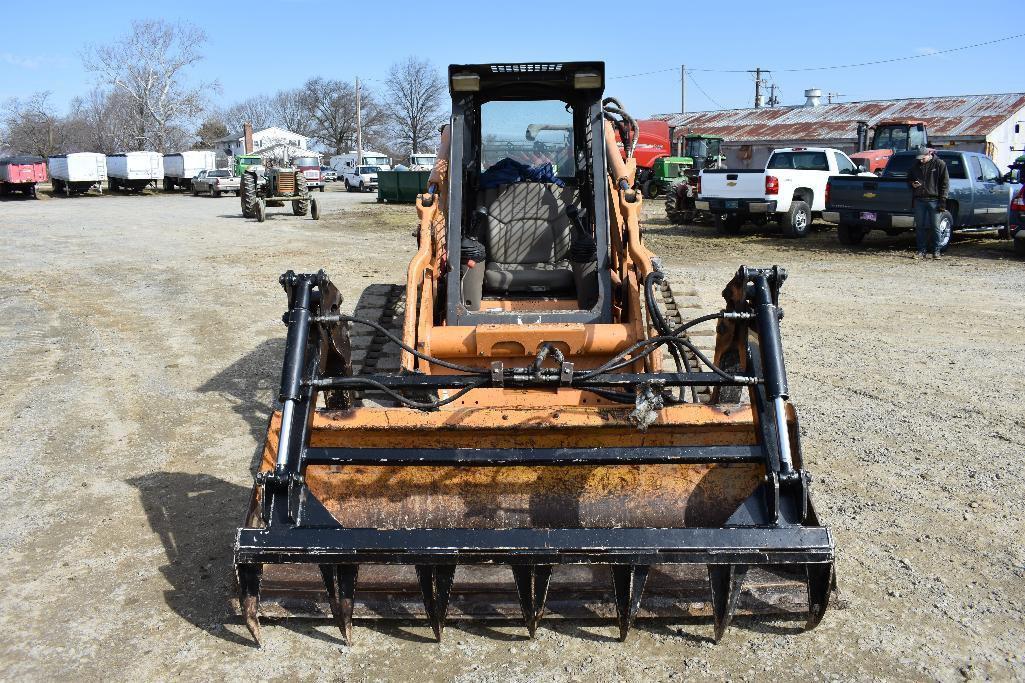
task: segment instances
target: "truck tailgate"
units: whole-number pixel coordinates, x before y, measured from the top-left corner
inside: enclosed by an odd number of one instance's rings
[[[904,178],[876,178],[840,175],[829,177],[828,211],[864,211],[898,213],[912,213],[912,193]]]
[[[701,188],[700,195],[701,199],[710,198],[750,199],[757,198],[765,198],[765,171],[754,169],[706,169],[701,172]]]

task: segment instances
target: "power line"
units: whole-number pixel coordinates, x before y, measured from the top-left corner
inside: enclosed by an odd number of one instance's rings
[[[919,59],[962,51],[1009,41],[1025,37],[1025,32],[991,40],[925,53],[846,64],[782,69],[776,69],[775,72],[793,73],[845,69],[884,64]],[[669,67],[669,68],[616,76],[610,76],[609,80],[644,76],[674,71],[679,67]],[[696,68],[688,67],[687,72],[728,73],[748,73],[749,69],[730,69]]]
[[[720,103],[709,95],[696,80],[690,70],[688,68],[687,75],[690,80],[705,97],[714,104],[720,109],[728,109]]]

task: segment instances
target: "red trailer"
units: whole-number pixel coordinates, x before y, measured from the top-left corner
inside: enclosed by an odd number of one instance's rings
[[[36,189],[37,184],[48,180],[46,162],[42,157],[25,155],[0,158],[0,195],[7,195],[13,192],[19,192],[31,198],[37,198]]]
[[[670,134],[668,123],[663,120],[637,120],[639,132],[634,152],[637,168],[636,183],[638,187],[651,177],[655,159],[671,155]],[[616,131],[616,143],[624,157],[623,147],[618,131]]]

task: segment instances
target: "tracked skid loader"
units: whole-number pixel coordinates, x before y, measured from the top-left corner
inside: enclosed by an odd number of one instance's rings
[[[637,617],[709,618],[718,641],[735,615],[784,614],[813,628],[823,616],[834,587],[834,542],[813,507],[781,347],[779,293],[787,274],[780,268],[741,267],[723,289],[723,306],[702,314],[695,292],[672,289],[657,257],[644,247],[639,223],[642,199],[633,186],[636,124],[615,99],[603,99],[603,62],[451,65],[452,110],[428,189],[416,199],[418,248],[400,285],[373,285],[348,315],[338,290],[325,273],[284,273],[287,334],[278,410],[272,417],[247,516],[236,536],[235,559],[241,615],[259,643],[260,617],[331,616],[351,643],[353,620],[381,617],[427,620],[439,641],[447,619],[521,619],[532,637],[543,615],[615,622],[623,639]]]

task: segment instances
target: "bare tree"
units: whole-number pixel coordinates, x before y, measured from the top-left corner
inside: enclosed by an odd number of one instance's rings
[[[385,84],[387,101],[385,105],[396,142],[410,153],[426,151],[425,147],[433,145],[438,136],[438,127],[445,120],[442,111],[445,83],[440,74],[428,60],[409,57],[405,61],[391,65]]]
[[[229,132],[227,126],[221,119],[216,116],[208,116],[197,130],[196,135],[197,140],[193,146],[196,149],[214,149],[217,145],[218,141],[228,136]]]
[[[55,112],[49,101],[51,92],[36,92],[26,100],[12,99],[5,104],[3,118],[6,146],[16,152],[25,152],[43,156],[49,156],[62,152],[67,144],[68,132],[66,121]]]
[[[272,109],[271,99],[265,95],[255,95],[237,103],[224,112],[222,119],[228,128],[230,133],[237,133],[241,135],[243,125],[247,122],[251,123],[256,130],[268,127],[274,123],[274,115]]]
[[[336,80],[318,78],[309,79],[302,88],[312,116],[311,136],[333,154],[342,154],[356,147],[356,109],[354,84]],[[381,138],[387,121],[387,115],[370,90],[361,89],[362,124],[364,139],[371,143]]]
[[[187,70],[202,59],[201,49],[206,40],[205,32],[190,24],[171,24],[162,20],[134,21],[129,33],[104,46],[90,46],[83,52],[83,60],[87,69],[97,74],[101,82],[125,97],[130,106],[125,113],[129,115],[136,140],[134,146],[165,152],[180,144],[184,131],[192,126],[193,120],[203,109],[203,92],[218,88],[216,83],[188,87],[184,81]]]
[[[302,89],[291,89],[277,92],[270,100],[270,112],[276,124],[290,131],[309,137],[312,131],[314,119],[310,99]]]

